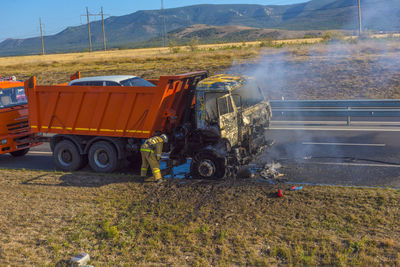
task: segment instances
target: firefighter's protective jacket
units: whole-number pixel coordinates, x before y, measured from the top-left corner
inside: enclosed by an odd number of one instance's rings
[[[163,146],[163,139],[157,135],[146,140],[142,146],[141,149],[142,153],[143,151],[147,152],[154,153],[158,161],[161,157]]]

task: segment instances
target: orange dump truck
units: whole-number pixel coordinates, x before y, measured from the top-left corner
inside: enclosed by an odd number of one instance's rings
[[[0,122],[1,120],[0,129],[0,154],[10,153],[12,156],[17,157],[25,155],[29,151],[30,147],[41,144],[38,142],[31,143],[33,135],[30,131],[28,123],[28,113],[27,100],[24,91],[24,83],[21,81],[16,81],[15,78],[9,77],[0,77]]]
[[[188,157],[192,158],[191,169],[192,175],[201,178],[221,178],[232,172],[229,166],[246,161],[253,150],[260,147],[249,140],[256,140],[255,132],[261,126],[260,122],[269,123],[268,109],[263,98],[255,104],[253,96],[251,107],[258,107],[252,112],[238,102],[235,105],[233,88],[234,80],[220,80],[219,84],[225,84],[231,87],[208,88],[209,84],[199,87],[199,83],[207,80],[208,72],[202,71],[172,76],[162,76],[157,80],[142,81],[133,79],[121,86],[109,81],[90,80],[84,78],[60,85],[44,86],[37,85],[35,76],[24,82],[29,104],[29,121],[32,132],[38,133],[53,134],[50,143],[56,165],[63,170],[78,170],[88,163],[92,169],[98,172],[109,172],[117,170],[122,162],[130,161],[135,165],[140,165],[140,146],[144,139],[163,133],[168,135],[169,142],[165,150],[174,164],[184,163]],[[207,107],[213,115],[219,114],[215,117],[205,116]],[[144,82],[152,86],[130,86]],[[254,120],[256,114],[261,114],[263,119]],[[240,86],[244,85],[246,80],[240,79]],[[253,127],[248,125],[256,121]],[[245,101],[240,96],[240,103]]]

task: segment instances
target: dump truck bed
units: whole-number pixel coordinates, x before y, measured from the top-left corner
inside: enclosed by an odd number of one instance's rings
[[[64,85],[42,86],[36,84],[36,78],[32,77],[25,82],[25,90],[28,98],[29,108],[29,121],[32,132],[81,135],[141,138],[149,138],[157,132],[168,132],[181,121],[185,108],[191,104],[192,99],[189,94],[199,81],[208,75],[205,71],[169,76],[161,76],[159,80],[152,80],[156,87],[104,86],[72,86]]]

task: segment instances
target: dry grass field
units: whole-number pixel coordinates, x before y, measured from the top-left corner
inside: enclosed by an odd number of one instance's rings
[[[167,47],[161,47],[157,48],[148,48],[123,50],[99,51],[88,53],[86,52],[78,53],[58,54],[26,56],[16,57],[0,57],[0,65],[5,68],[9,68],[17,65],[22,65],[38,67],[38,63],[43,65],[50,64],[48,65],[59,63],[82,63],[105,62],[109,60],[116,61],[120,59],[125,60],[128,58],[133,59],[137,58],[142,59],[150,59],[152,57],[171,54],[171,49]],[[203,51],[228,50],[233,47],[255,47],[260,45],[263,41],[253,41],[255,42],[237,43],[205,44],[196,46],[196,49]],[[295,44],[310,44],[322,42],[323,38],[309,38],[307,39],[272,40],[269,43],[276,45]],[[178,51],[189,52],[192,50],[189,46],[180,46]],[[8,73],[7,69],[4,70]]]
[[[233,43],[198,45],[191,47],[185,46],[176,48],[176,53],[170,52],[175,48],[154,48],[92,52],[93,53],[79,53],[59,54],[16,57],[6,57],[0,58],[0,72],[3,76],[14,75],[21,79],[26,79],[32,75],[37,76],[40,82],[44,84],[61,83],[69,80],[69,75],[79,70],[86,76],[90,75],[127,74],[137,75],[146,78],[157,78],[162,74],[174,74],[200,70],[207,70],[211,73],[221,72],[234,64],[245,62],[258,55],[261,51],[260,42],[250,42],[248,43]],[[298,39],[274,41],[269,42],[269,45],[278,45],[304,43],[315,43],[323,40],[320,38],[311,38],[307,39]]]
[[[83,76],[122,74],[130,74],[148,78],[156,78],[164,74],[175,74],[207,69],[211,74],[229,71],[258,76],[260,83],[271,99],[279,99],[283,96],[287,99],[327,99],[370,98],[400,98],[400,42],[397,38],[391,41],[381,40],[368,41],[356,43],[348,42],[328,45],[324,44],[306,45],[305,41],[317,42],[321,39],[300,39],[298,40],[286,40],[284,45],[269,42],[259,43],[207,45],[196,46],[192,52],[189,47],[169,48],[157,48],[86,53],[77,53],[58,55],[35,56],[0,58],[0,75],[15,75],[20,79],[26,79],[32,75],[37,76],[40,84],[54,84],[68,81],[71,74],[79,70]],[[304,44],[287,44],[291,42],[301,42]]]
[[[377,41],[370,41],[356,44],[340,44],[290,47],[283,57],[272,57],[276,61],[272,64],[279,67],[272,67],[264,80],[271,98],[279,98],[283,96],[287,99],[363,99],[368,98],[373,99],[400,98],[400,41],[387,42]],[[267,55],[266,60],[271,57]]]
[[[94,266],[157,266],[161,265],[184,266],[370,266],[400,266],[400,209],[400,191],[395,189],[355,188],[335,186],[305,186],[301,191],[288,191],[289,184],[272,185],[254,180],[214,181],[170,180],[160,184],[142,183],[136,176],[123,174],[103,175],[92,173],[66,173],[1,169],[0,174],[0,266],[54,266],[80,252],[89,252]],[[193,51],[161,49],[132,50],[60,55],[0,58],[0,73],[24,79],[36,74],[41,84],[53,84],[67,81],[70,75],[79,69],[84,76],[110,74],[133,74],[148,78],[156,78],[162,74],[174,74],[200,70],[209,70],[211,74],[227,71],[254,74],[259,78],[270,97],[291,99],[302,98],[400,98],[400,42],[393,41],[371,41],[353,44],[286,45],[282,48],[262,47],[258,44],[239,44],[205,48],[200,46]],[[284,198],[276,198],[278,188],[284,189]]]
[[[2,212],[0,218],[0,266],[52,266],[82,251],[89,253],[92,258],[91,264],[95,266],[169,265],[176,266],[230,266],[234,265],[267,266],[288,265],[363,266],[400,265],[400,229],[398,225],[400,218],[400,190],[309,186],[300,191],[288,191],[289,186],[285,184],[272,186],[267,183],[248,181],[207,182],[180,180],[166,182],[156,185],[140,182],[139,178],[126,175],[99,175],[87,173],[66,173],[2,170],[0,181],[0,208]],[[276,198],[277,188],[284,189],[284,198]]]
[[[83,76],[105,75],[116,74],[128,74],[140,76],[144,78],[157,78],[163,74],[176,74],[199,70],[208,70],[211,72],[218,72],[230,67],[235,60],[244,61],[254,57],[259,53],[259,49],[245,49],[209,51],[204,50],[192,52],[183,51],[178,53],[170,53],[167,48],[164,49],[157,49],[116,51],[70,54],[63,55],[33,56],[18,58],[8,58],[0,59],[0,72],[4,75],[15,75],[21,79],[25,79],[32,75],[38,76],[39,83],[46,84],[54,84],[68,81],[71,74],[81,70]]]

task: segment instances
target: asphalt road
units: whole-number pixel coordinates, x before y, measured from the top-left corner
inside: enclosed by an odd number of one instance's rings
[[[31,148],[27,155],[20,157],[12,157],[10,154],[0,155],[0,168],[21,169],[46,170],[56,170],[55,166],[53,162],[52,153],[48,143],[45,143],[39,146]]]
[[[376,131],[361,129],[346,130],[346,131],[313,127],[317,130],[281,130],[270,130],[267,135],[276,142],[274,146],[264,154],[264,161],[280,163],[282,167],[279,171],[285,175],[283,179],[297,183],[325,184],[334,185],[367,186],[390,187],[400,188],[400,131]]]
[[[400,188],[400,141],[400,131],[388,131],[358,130],[344,131],[339,128],[343,126],[337,126],[338,131],[333,128],[326,130],[322,127],[315,127],[311,130],[291,129],[286,130],[272,125],[272,129],[267,132],[268,137],[276,142],[258,161],[260,162],[275,162],[283,166],[278,170],[284,174],[284,180],[296,183],[326,184],[333,185],[367,186],[390,187]],[[48,143],[34,148],[25,156],[21,158],[14,158],[8,154],[0,156],[0,168],[47,170],[56,170]]]

